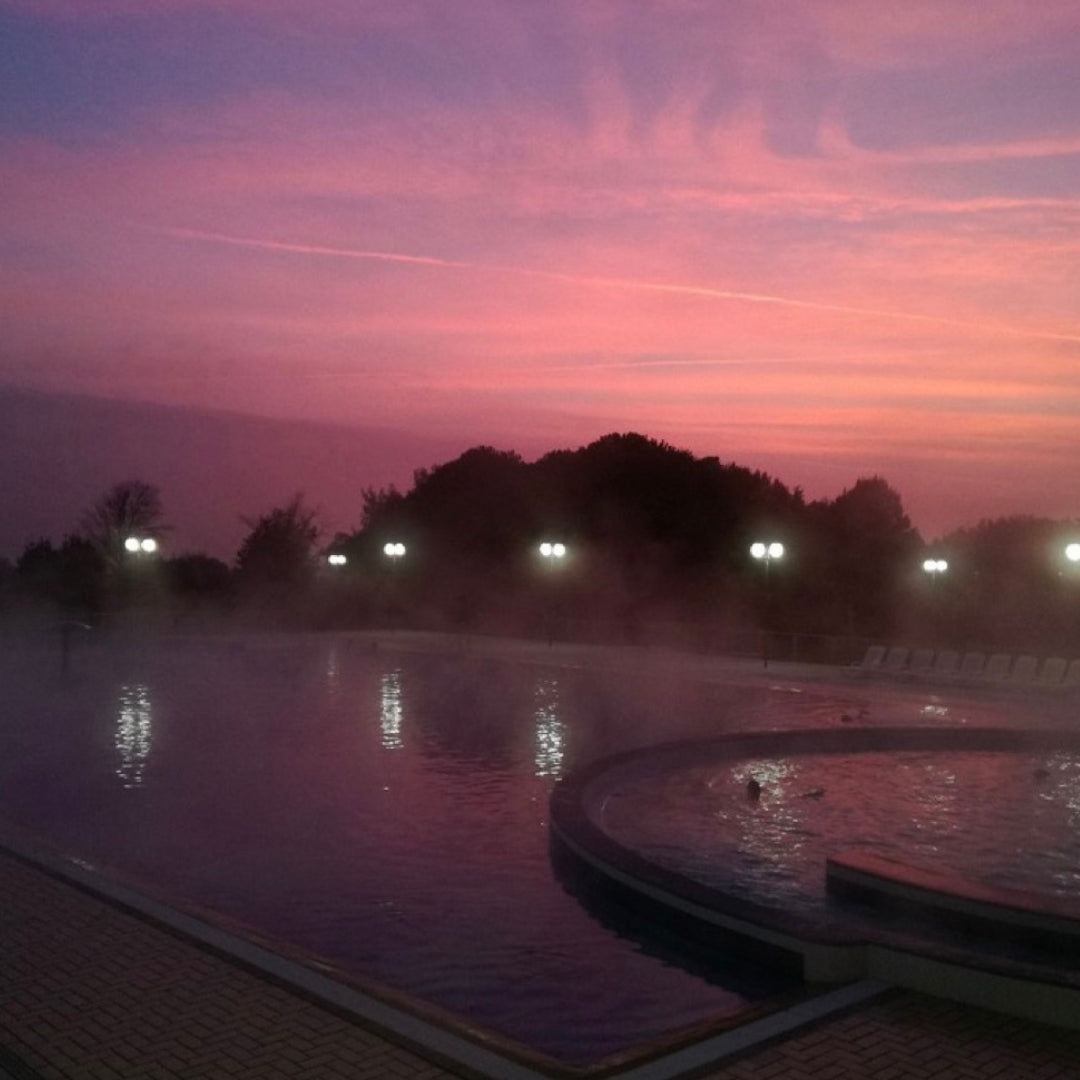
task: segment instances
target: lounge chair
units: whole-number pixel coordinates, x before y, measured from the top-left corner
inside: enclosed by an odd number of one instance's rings
[[[1035,681],[1035,685],[1042,687],[1055,687],[1060,686],[1065,676],[1068,665],[1066,659],[1059,657],[1053,657],[1046,659]]]
[[[954,650],[943,650],[938,652],[935,658],[933,672],[935,676],[950,678],[955,676],[958,670],[959,662],[959,653]]]
[[[1080,659],[1074,659],[1069,665],[1064,677],[1062,686],[1074,688],[1080,687]]]
[[[868,648],[861,662],[857,666],[859,673],[873,673],[880,670],[886,655],[886,647],[881,645],[875,645]]]
[[[1029,685],[1035,680],[1038,668],[1038,660],[1035,656],[1023,655],[1017,659],[1009,679],[1010,685],[1020,686]]]
[[[906,666],[910,651],[907,647],[897,646],[889,649],[884,660],[883,669],[892,674],[899,674],[903,672]]]
[[[934,661],[934,650],[925,648],[921,648],[915,650],[912,654],[908,669],[909,675],[918,676],[929,674],[932,670]]]
[[[984,653],[975,651],[966,653],[961,662],[958,673],[960,679],[979,679],[984,672],[986,660]]]

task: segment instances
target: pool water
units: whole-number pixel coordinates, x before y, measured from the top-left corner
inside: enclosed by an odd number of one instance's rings
[[[568,1063],[589,1063],[743,1009],[792,986],[790,976],[732,959],[689,965],[649,940],[621,936],[608,920],[594,919],[559,880],[549,851],[548,797],[559,776],[603,756],[660,742],[750,728],[835,725],[850,713],[866,723],[993,723],[1001,711],[986,702],[954,705],[913,692],[875,699],[858,687],[806,692],[792,686],[736,686],[688,678],[685,669],[631,655],[615,671],[471,655],[377,650],[360,637],[172,639],[140,646],[81,641],[61,678],[55,648],[0,655],[0,818],[118,875],[318,958],[347,977],[369,978],[452,1012],[464,1021]],[[802,844],[811,861],[812,813],[859,811],[851,796],[866,779],[818,775],[828,764],[806,761],[768,766],[786,770],[752,811],[730,794],[750,763],[677,781],[705,799],[695,825],[708,840],[706,862],[743,850],[751,888],[786,888],[777,853]],[[618,826],[646,818],[645,842],[663,849],[668,817],[656,814],[655,793],[628,797]],[[997,773],[983,777],[995,790],[956,793],[980,806],[992,804],[1002,783]],[[889,815],[863,823],[869,833],[896,827]],[[801,800],[802,791],[821,785],[826,797]]]
[[[376,981],[452,1012],[467,1022],[566,1062],[588,1063],[713,1018],[729,1017],[791,985],[790,975],[735,963],[689,972],[645,942],[629,940],[592,918],[559,881],[552,866],[547,825],[548,796],[559,775],[602,754],[663,739],[716,731],[754,709],[768,722],[774,702],[769,694],[696,686],[655,672],[611,674],[454,655],[375,652],[362,640],[171,641],[153,649],[82,643],[60,679],[55,651],[6,652],[0,663],[0,817],[109,872],[133,879],[176,904],[214,913],[312,955],[342,973]]]
[[[616,840],[662,866],[730,894],[812,914],[827,921],[830,911],[825,886],[825,858],[840,849],[863,849],[907,863],[949,873],[1002,888],[1030,890],[1080,902],[1080,758],[1074,753],[963,752],[831,753],[721,761],[613,785],[604,798],[600,824]],[[750,800],[746,790],[752,778],[762,786],[758,800]]]

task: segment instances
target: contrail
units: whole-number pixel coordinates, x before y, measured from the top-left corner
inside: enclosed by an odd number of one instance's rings
[[[705,286],[582,275],[556,271],[363,249],[354,249],[274,241],[178,227],[152,227],[154,231],[181,239],[214,243],[269,251],[344,259],[399,263],[477,272],[511,274],[583,286],[684,296],[776,306],[975,330],[1018,337],[1080,344],[1080,335],[1018,329],[1002,325],[891,310],[832,304],[774,295],[721,289]]]

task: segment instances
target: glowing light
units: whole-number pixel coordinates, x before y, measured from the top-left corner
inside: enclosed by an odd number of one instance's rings
[[[1080,543],[1072,542],[1065,546],[1065,557],[1071,562],[1080,562]]]
[[[758,542],[753,543],[750,548],[750,553],[753,558],[770,560],[782,558],[785,552],[784,544],[775,541],[770,543]]]
[[[560,542],[544,542],[539,545],[539,549],[542,556],[547,559],[561,559],[565,557],[567,552],[566,546]]]
[[[328,555],[327,560],[328,564],[335,567],[340,567],[347,564],[347,558],[344,554],[335,553]]]
[[[129,536],[124,541],[124,547],[126,551],[132,554],[154,554],[158,549],[158,543],[154,538],[148,537]]]
[[[384,554],[393,560],[399,559],[405,555],[406,551],[406,544],[399,542],[389,542],[384,545],[383,550]]]
[[[930,558],[925,560],[922,565],[923,570],[929,574],[933,575],[943,573],[948,570],[948,564],[947,560]]]

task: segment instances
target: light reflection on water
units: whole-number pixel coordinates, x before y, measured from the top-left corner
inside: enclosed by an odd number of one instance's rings
[[[150,687],[145,682],[121,685],[118,696],[114,742],[120,760],[115,772],[126,789],[140,786],[143,782],[146,763],[150,755],[153,730],[153,710]]]
[[[557,677],[540,674],[537,678],[534,692],[535,698],[535,774],[539,777],[558,777],[562,774],[565,752],[566,727],[559,714],[559,683]]]
[[[399,750],[403,747],[402,726],[404,712],[402,690],[402,673],[399,668],[383,673],[380,678],[380,722],[382,747],[388,750]]]

